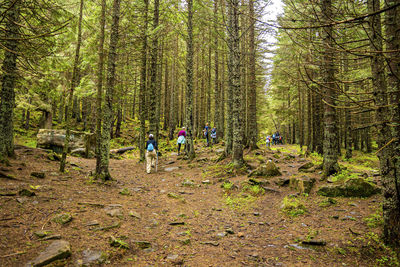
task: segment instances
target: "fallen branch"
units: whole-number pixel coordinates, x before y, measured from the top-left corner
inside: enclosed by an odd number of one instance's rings
[[[82,202],[78,202],[79,205],[84,205],[97,207],[104,208],[104,204],[96,203]]]
[[[22,180],[16,178],[11,175],[9,175],[1,171],[0,172],[0,178],[3,178],[11,180],[22,181]]]

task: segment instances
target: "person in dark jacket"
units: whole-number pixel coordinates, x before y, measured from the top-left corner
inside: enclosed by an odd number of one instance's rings
[[[153,134],[149,134],[149,140],[147,140],[146,145],[146,172],[149,174],[151,171],[151,167],[154,167],[156,163],[155,160],[156,162],[158,148],[157,143],[154,139],[154,138]]]

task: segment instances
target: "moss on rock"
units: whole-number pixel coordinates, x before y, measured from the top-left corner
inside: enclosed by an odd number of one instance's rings
[[[328,185],[320,187],[317,192],[320,195],[330,197],[335,197],[339,196],[348,197],[368,197],[381,192],[381,188],[378,187],[362,178],[355,178],[347,181],[343,184],[335,185]]]

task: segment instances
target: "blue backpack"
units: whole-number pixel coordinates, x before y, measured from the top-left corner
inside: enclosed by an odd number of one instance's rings
[[[154,150],[154,147],[152,143],[149,143],[147,147],[147,151],[151,151],[150,152]]]

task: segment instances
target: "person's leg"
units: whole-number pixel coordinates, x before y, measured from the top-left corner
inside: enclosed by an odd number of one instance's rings
[[[146,172],[149,174],[151,171],[151,159],[149,151],[146,151]]]
[[[150,155],[151,157],[151,167],[155,167],[156,159],[156,150],[153,150]]]
[[[181,143],[178,143],[178,155],[180,155]]]

